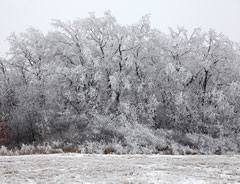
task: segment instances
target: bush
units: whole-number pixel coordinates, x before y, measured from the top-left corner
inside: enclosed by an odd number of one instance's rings
[[[1,146],[0,149],[0,155],[11,155],[10,151],[4,146]]]

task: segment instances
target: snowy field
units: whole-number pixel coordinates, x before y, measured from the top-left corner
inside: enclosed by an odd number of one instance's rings
[[[117,184],[126,184],[130,183],[135,184],[148,184],[152,183],[161,184],[167,183],[172,184],[180,183],[193,184],[197,184],[214,183],[218,184],[225,183],[240,183],[240,156],[201,156],[197,155],[193,156],[174,156],[152,155],[95,155],[67,154],[57,154],[53,155],[7,156],[0,156],[0,183],[2,184],[6,183],[17,184],[23,183],[26,184],[30,183],[43,184],[59,183],[66,184],[80,183],[97,184],[103,183],[110,184],[110,183]]]

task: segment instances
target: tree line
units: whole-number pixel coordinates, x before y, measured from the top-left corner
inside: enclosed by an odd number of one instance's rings
[[[120,25],[110,13],[106,12],[103,17],[97,17],[93,14],[86,18],[68,22],[57,20],[52,21],[54,30],[46,34],[42,33],[34,28],[30,28],[23,33],[13,33],[8,38],[10,46],[8,57],[0,59],[0,119],[3,144],[10,146],[56,140],[68,141],[80,144],[86,141],[101,142],[117,142],[123,145],[153,146],[157,147],[164,134],[169,140],[166,144],[171,144],[172,140],[184,145],[198,147],[203,136],[206,142],[210,140],[218,140],[226,143],[226,149],[240,151],[240,120],[240,77],[240,49],[239,44],[231,41],[225,36],[212,30],[205,32],[200,29],[194,29],[191,33],[183,28],[172,29],[166,34],[156,29],[151,28],[148,14],[137,23],[129,26]],[[187,141],[180,138],[188,136]],[[168,132],[169,136],[163,133]],[[205,143],[201,143],[203,147]]]

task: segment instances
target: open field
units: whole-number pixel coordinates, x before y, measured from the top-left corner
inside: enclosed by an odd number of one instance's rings
[[[35,155],[13,156],[0,156],[0,183],[2,184],[6,183],[17,184],[23,183],[26,184],[34,183],[38,184],[49,183],[100,183],[119,183],[145,184],[148,183],[198,183],[202,184],[207,183],[240,183],[240,156],[223,155],[219,156],[214,155],[212,156],[201,155],[187,156],[174,156],[152,155],[102,155],[66,154],[54,154],[50,155]]]

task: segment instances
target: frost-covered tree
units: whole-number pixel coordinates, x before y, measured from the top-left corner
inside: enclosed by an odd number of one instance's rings
[[[53,140],[60,139],[80,143],[87,141],[110,142],[117,140],[124,144],[157,145],[156,137],[160,138],[159,131],[176,132],[180,135],[201,135],[208,136],[214,139],[229,139],[235,144],[239,138],[239,89],[240,85],[239,72],[240,46],[223,35],[212,30],[205,32],[200,29],[194,29],[191,33],[183,28],[172,29],[166,34],[151,28],[149,15],[143,16],[138,23],[127,26],[120,25],[110,13],[106,12],[103,17],[96,17],[93,13],[85,19],[78,19],[72,22],[53,21],[54,30],[45,35],[33,28],[28,29],[25,33],[13,34],[9,37],[10,48],[8,60],[0,59],[0,103],[1,115],[7,115],[6,122],[10,129],[10,144],[30,143],[34,141]],[[141,131],[145,132],[146,136],[141,135]],[[173,135],[168,139],[175,139]]]

